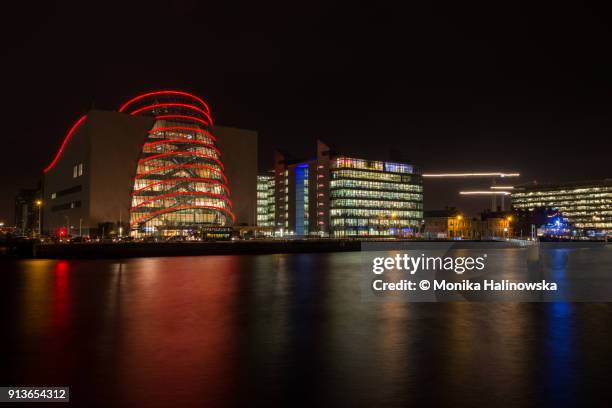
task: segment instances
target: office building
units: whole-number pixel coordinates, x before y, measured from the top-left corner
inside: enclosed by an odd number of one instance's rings
[[[273,231],[275,216],[275,203],[274,198],[275,186],[273,173],[267,173],[265,174],[261,174],[257,176],[257,226],[263,228]]]
[[[612,234],[612,178],[594,181],[584,182],[576,182],[552,185],[538,184],[532,184],[515,187],[511,195],[513,209],[517,210],[530,211],[540,208],[556,210],[569,222],[574,229],[586,235],[595,235]]]
[[[411,236],[419,230],[423,217],[423,193],[421,176],[414,166],[406,163],[380,161],[351,157],[334,152],[326,144],[318,141],[316,158],[306,161],[292,160],[285,154],[277,152],[275,158],[275,228],[277,233],[302,236],[311,235],[340,237],[361,236]]]

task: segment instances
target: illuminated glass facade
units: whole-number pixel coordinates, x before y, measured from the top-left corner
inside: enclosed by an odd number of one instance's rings
[[[192,235],[207,238],[223,237],[229,233],[229,228],[233,223],[232,204],[220,152],[216,146],[216,139],[211,133],[212,121],[209,108],[200,98],[181,92],[170,91],[151,93],[135,98],[124,105],[119,111],[135,115],[153,116],[156,120],[143,146],[135,177],[130,212],[130,224],[133,236],[158,235],[164,236],[181,235]]]
[[[564,217],[577,229],[587,232],[611,234],[612,230],[612,178],[599,181],[582,183],[574,183],[562,185],[535,185],[517,187],[511,195],[513,208],[520,210],[532,211],[536,208],[549,208],[560,211]]]
[[[332,236],[404,236],[414,234],[418,229],[423,218],[423,193],[421,176],[415,172],[413,166],[407,164],[365,160],[345,157],[335,157],[330,162],[329,198],[330,202],[330,228]]]
[[[304,162],[288,160],[284,155],[277,153],[275,168],[275,198],[276,202],[275,229],[281,234],[304,236],[310,235],[344,237],[359,236],[409,236],[415,234],[420,228],[423,218],[423,198],[422,177],[411,164],[351,158],[332,153],[327,145],[318,142],[316,159]]]
[[[274,227],[274,222],[275,205],[274,200],[274,178],[273,174],[257,175],[257,226],[262,227]]]

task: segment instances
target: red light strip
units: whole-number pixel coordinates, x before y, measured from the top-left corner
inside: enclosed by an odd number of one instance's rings
[[[159,107],[178,107],[182,108],[191,109],[205,116],[209,120],[211,124],[213,123],[212,119],[208,113],[201,109],[195,106],[187,104],[177,103],[159,103],[161,104],[156,104],[140,108],[130,113],[130,115],[137,115],[137,114],[147,110],[152,110]]]
[[[143,163],[157,158],[164,157],[172,155],[190,155],[209,158],[213,160],[220,165],[224,171],[224,166],[220,160],[211,156],[201,153],[195,152],[183,151],[181,152],[173,152],[163,153],[147,157],[139,160],[138,163]]]
[[[44,169],[44,173],[47,173],[56,163],[59,159],[66,145],[76,130],[86,118],[88,115],[83,115],[72,127],[67,134],[58,152],[52,162]]]
[[[169,126],[167,127],[163,127],[155,128],[151,130],[148,131],[148,133],[152,133],[161,132],[169,130],[180,130],[191,131],[201,133],[206,135],[213,139],[215,141],[217,140],[215,136],[214,136],[208,131],[202,129],[178,126]]]
[[[197,140],[182,138],[180,139],[166,139],[159,141],[146,143],[143,147],[152,146],[163,144],[176,143],[188,143],[201,145],[210,148],[216,152],[221,157],[221,152],[214,146],[204,142]]]
[[[220,185],[227,193],[229,197],[230,193],[229,188],[222,183],[216,180],[205,178],[191,178],[185,177],[187,178],[177,178],[164,180],[153,183],[134,191],[131,195],[135,195],[146,189],[154,186],[171,182],[176,181],[202,181],[216,184]]]
[[[176,115],[170,114],[168,115],[160,115],[155,117],[155,119],[181,119],[192,120],[200,123],[206,126],[212,126],[212,122],[210,123],[207,122],[199,118],[193,117],[194,116],[182,115]]]
[[[134,102],[150,96],[163,95],[177,95],[186,96],[192,98],[197,101],[205,107],[206,111],[210,114],[210,110],[207,104],[200,98],[192,94],[185,92],[168,90],[170,91],[160,91],[152,92],[141,95],[134,98],[125,103],[119,110],[119,112],[123,112],[126,108],[128,106]]]
[[[192,164],[180,164],[178,165],[174,165],[158,167],[143,173],[138,174],[135,178],[138,179],[145,175],[147,175],[159,171],[168,169],[179,168],[196,168],[207,169],[220,174],[227,184],[227,179],[225,175],[219,170],[209,166],[200,165]]]
[[[233,222],[235,222],[235,218],[234,214],[230,211],[226,209],[214,206],[198,206],[195,205],[191,206],[178,206],[160,210],[156,211],[138,219],[130,223],[131,226],[145,219],[149,218],[149,219],[167,212],[172,212],[185,209],[196,209],[201,208],[206,209],[210,209],[222,211],[226,213],[231,217]]]
[[[225,196],[209,192],[201,192],[195,191],[197,192],[179,192],[169,193],[154,197],[150,199],[144,201],[133,207],[129,210],[131,212],[146,204],[162,199],[167,198],[184,195],[202,195],[209,196],[221,199],[226,200],[232,209],[233,205],[230,199]]]

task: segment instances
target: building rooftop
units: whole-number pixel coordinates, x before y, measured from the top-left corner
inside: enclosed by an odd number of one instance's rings
[[[606,178],[606,179],[578,181],[565,182],[559,183],[539,183],[536,181],[515,186],[515,191],[512,193],[528,190],[552,190],[562,188],[584,187],[603,186],[612,186],[612,178]]]

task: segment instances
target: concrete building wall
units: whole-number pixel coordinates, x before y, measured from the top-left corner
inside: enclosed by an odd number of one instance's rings
[[[330,147],[317,139],[317,171],[315,179],[315,187],[316,199],[315,203],[316,211],[316,224],[313,230],[318,233],[327,234],[330,232],[330,200],[329,196],[330,184],[330,170],[331,152]],[[319,196],[320,193],[324,195]]]
[[[236,218],[235,226],[245,225],[256,226],[257,198],[258,144],[257,139],[258,135],[256,131],[220,126],[215,126],[212,133],[217,139],[217,146],[222,154],[221,158],[225,168],[224,172],[228,180],[228,186],[231,193],[230,198],[234,204],[232,210]]]
[[[117,222],[121,219],[123,224],[129,224],[129,211],[131,204],[131,194],[134,184],[138,160],[148,132],[154,124],[153,118],[141,116],[131,116],[127,114],[103,111],[91,111],[90,116],[92,124],[89,129],[91,143],[92,155],[90,161],[91,176],[90,209],[90,223],[95,226],[100,223],[109,222]]]
[[[60,227],[75,226],[69,233],[77,236],[80,230],[85,235],[94,233],[100,223],[119,221],[119,209],[123,214],[123,220],[128,221],[132,187],[138,158],[148,130],[152,127],[153,118],[135,117],[120,113],[92,110],[67,142],[57,162],[44,176],[44,202],[43,230],[51,235]],[[82,173],[74,177],[74,166],[82,165]]]
[[[54,234],[61,226],[69,229],[70,225],[74,225],[78,228],[80,222],[88,226],[89,219],[88,217],[90,200],[89,196],[91,171],[89,171],[90,165],[90,144],[88,130],[91,123],[86,118],[73,133],[65,145],[56,163],[44,174],[43,201],[43,233]],[[74,165],[83,164],[83,175],[76,177],[73,174]],[[53,158],[57,153],[58,146],[52,146],[50,150]],[[79,207],[70,208],[72,203],[79,203]]]

